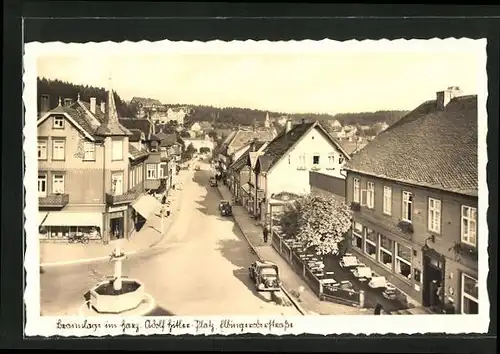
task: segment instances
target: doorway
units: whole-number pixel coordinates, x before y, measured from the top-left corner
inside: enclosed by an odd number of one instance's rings
[[[423,287],[422,291],[423,299],[423,306],[435,309],[441,309],[443,305],[444,273],[444,259],[439,255],[424,253],[423,260]]]
[[[111,240],[114,240],[123,238],[124,234],[124,220],[123,216],[119,216],[121,217],[116,217],[110,218],[110,236]]]

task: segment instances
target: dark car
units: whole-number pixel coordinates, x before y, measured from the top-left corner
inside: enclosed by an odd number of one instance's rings
[[[223,216],[232,216],[232,207],[229,201],[225,200],[221,200],[220,204],[219,205],[219,209],[222,217]]]
[[[214,177],[210,177],[209,182],[210,186],[213,187],[217,187],[218,184],[217,181],[216,177],[212,176]]]
[[[278,267],[275,263],[268,261],[255,261],[249,268],[249,276],[252,281],[256,286],[257,290],[262,291],[281,291],[280,287],[281,283],[279,277],[278,271]]]

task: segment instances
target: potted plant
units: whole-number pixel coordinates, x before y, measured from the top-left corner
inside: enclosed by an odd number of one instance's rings
[[[400,220],[398,224],[398,227],[405,233],[411,234],[414,232],[413,225],[411,222],[404,220]]]

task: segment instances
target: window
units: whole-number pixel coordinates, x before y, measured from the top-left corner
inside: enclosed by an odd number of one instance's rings
[[[374,191],[375,193],[374,183],[370,182],[367,182],[367,207],[373,209],[374,207]]]
[[[328,156],[328,165],[327,169],[334,169],[335,163],[335,154],[333,153]]]
[[[157,165],[155,164],[147,164],[147,174],[146,178],[149,179],[156,179]]]
[[[62,129],[64,128],[64,124],[65,120],[64,117],[60,116],[55,116],[53,120],[53,128],[56,129]]]
[[[363,239],[363,225],[357,222],[354,222],[352,234],[352,246],[358,248],[358,249],[362,249]]]
[[[63,194],[64,192],[64,175],[62,174],[54,174],[53,177],[53,181],[52,192],[55,194]]]
[[[122,195],[123,193],[123,173],[121,172],[113,172],[111,175],[111,186],[112,194],[115,195]]]
[[[353,189],[354,187],[353,194],[353,201],[357,203],[360,203],[360,183],[359,179],[356,179],[356,177],[353,181]]]
[[[428,206],[428,229],[436,233],[440,233],[441,219],[441,201],[436,199],[430,198],[429,197]]]
[[[475,247],[477,243],[476,230],[477,232],[477,209],[469,206],[462,206],[462,215],[461,238],[461,242]]]
[[[53,140],[53,150],[52,159],[55,160],[64,160],[65,158],[65,140]]]
[[[341,154],[339,157],[339,164],[343,164],[344,160],[344,158]]]
[[[318,155],[314,155],[313,158],[313,165],[318,165],[320,162],[320,156]]]
[[[396,267],[395,271],[399,274],[408,279],[411,280],[411,255],[412,251],[411,248],[404,246],[400,244],[396,244],[396,257],[395,267]]]
[[[288,164],[291,165],[291,155],[288,155],[287,160],[288,158]]]
[[[462,285],[461,306],[461,310],[462,314],[478,314],[478,290],[477,279],[463,273],[462,274]]]
[[[112,160],[115,161],[119,160],[123,160],[123,140],[119,139],[121,140],[116,139],[118,140],[112,140]]]
[[[377,233],[372,230],[373,229],[366,228],[365,249],[365,253],[374,259],[376,259],[376,249],[377,237]]]
[[[166,164],[159,164],[158,167],[158,172],[159,178],[164,178],[166,177],[165,172]]]
[[[38,178],[38,196],[41,197],[45,197],[47,194],[47,175],[42,173],[39,173]]]
[[[383,207],[383,213],[387,215],[391,215],[392,211],[392,188],[387,186],[384,186],[384,190]]]
[[[84,142],[84,160],[89,161],[94,161],[95,159],[95,144],[92,142]]]
[[[306,166],[305,154],[303,154],[298,156],[298,167],[301,168]]]
[[[412,202],[413,200],[412,193],[404,191],[403,190],[402,197],[403,201],[402,206],[403,207],[402,214],[402,219],[405,221],[411,222],[412,220]]]
[[[389,239],[383,235],[379,234],[379,262],[381,263],[388,268],[392,269],[392,247],[393,241]]]
[[[38,140],[38,146],[37,144],[38,154],[38,160],[46,160],[47,158],[47,140]]]

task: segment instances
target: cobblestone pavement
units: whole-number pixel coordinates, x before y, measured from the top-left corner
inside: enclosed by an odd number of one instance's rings
[[[182,207],[177,219],[160,246],[148,252],[128,257],[123,263],[124,275],[144,282],[146,292],[153,296],[162,312],[179,315],[300,315],[294,307],[280,306],[271,301],[269,295],[256,292],[248,277],[247,268],[255,258],[243,236],[231,218],[224,218],[219,215],[218,204],[220,197],[216,189],[208,186],[209,173],[207,165],[202,165],[202,170],[194,172],[192,180],[184,184]],[[41,315],[74,315],[84,299],[84,295],[98,281],[112,274],[112,264],[107,262],[96,262],[92,263],[47,268],[41,276]]]

